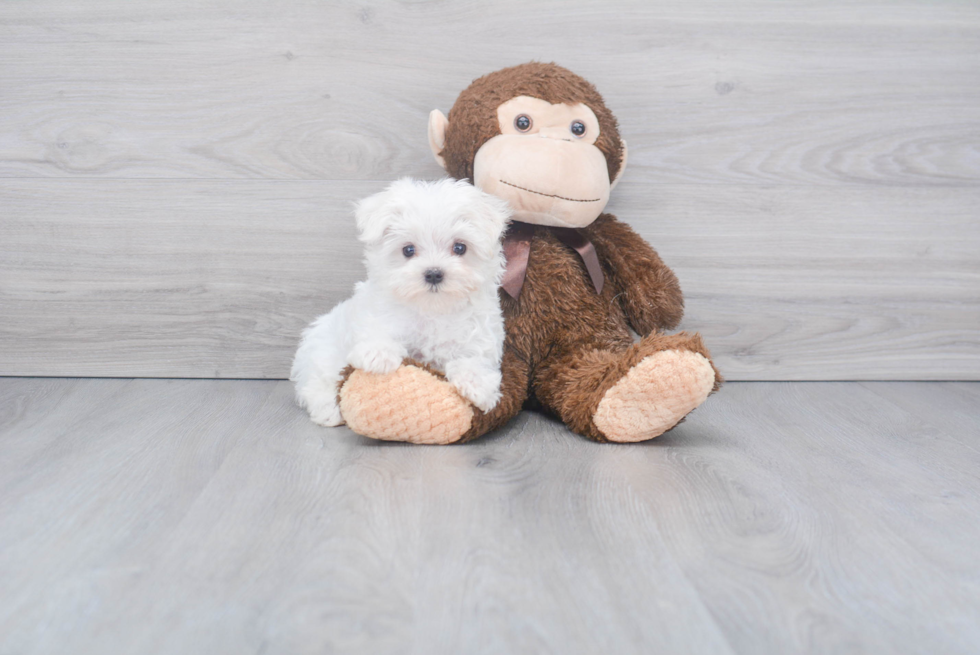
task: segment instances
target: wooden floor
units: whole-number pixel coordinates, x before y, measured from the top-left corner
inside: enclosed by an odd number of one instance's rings
[[[818,2],[679,0],[531,3],[516,0],[352,3],[260,0],[0,1],[0,376],[74,376],[67,378],[0,377],[0,655],[295,653],[645,653],[980,653],[980,382],[858,382],[854,380],[980,380],[980,3],[960,0],[826,0]],[[629,145],[629,166],[608,207],[652,244],[679,276],[687,300],[683,329],[702,332],[720,369],[731,382],[678,429],[646,445],[594,445],[542,415],[525,413],[496,434],[462,447],[419,447],[371,442],[343,429],[318,429],[293,403],[286,376],[302,327],[346,296],[363,273],[350,204],[400,176],[441,177],[425,136],[430,110],[448,112],[460,91],[479,75],[531,60],[558,62],[597,84]]]
[[[526,412],[497,434],[462,447],[421,447],[371,442],[345,430],[317,428],[293,405],[288,382],[258,381],[0,378],[0,653],[682,653],[975,653],[980,651],[980,383],[731,383],[681,426],[651,443],[627,446],[598,445],[579,438],[548,418]]]

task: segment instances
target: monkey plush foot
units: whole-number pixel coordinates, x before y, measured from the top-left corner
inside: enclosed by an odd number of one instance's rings
[[[659,436],[676,425],[690,412],[704,401],[715,386],[716,374],[709,360],[701,354],[686,350],[664,350],[647,356],[631,368],[624,377],[606,391],[593,417],[594,424],[610,442],[639,442]]]
[[[347,426],[356,433],[377,440],[402,441],[420,444],[449,444],[457,441],[469,430],[472,423],[474,411],[470,403],[459,395],[452,385],[440,377],[416,366],[403,365],[391,373],[382,375],[353,370],[344,383],[340,392],[340,409]]]

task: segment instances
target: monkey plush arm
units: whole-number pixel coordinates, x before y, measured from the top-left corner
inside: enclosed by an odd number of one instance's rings
[[[604,269],[617,292],[619,301],[632,328],[639,334],[644,336],[656,331],[671,329],[677,326],[683,314],[683,296],[676,276],[663,262],[655,251],[630,227],[608,214],[601,214],[591,225],[582,230],[595,246],[599,260],[605,264]]]

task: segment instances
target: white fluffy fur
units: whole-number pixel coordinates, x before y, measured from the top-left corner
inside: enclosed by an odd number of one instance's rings
[[[354,295],[314,321],[304,332],[292,366],[291,379],[295,384],[298,403],[309,411],[312,420],[320,425],[335,426],[344,423],[336,400],[341,373],[348,364],[371,373],[386,374],[396,369],[405,357],[412,357],[445,372],[448,381],[478,407],[486,412],[499,402],[504,329],[497,291],[505,264],[499,239],[511,214],[507,203],[462,181],[420,182],[405,178],[357,204],[356,217],[360,240],[364,243],[368,280],[356,284]],[[436,286],[425,281],[425,271],[440,268],[445,278]],[[465,255],[455,255],[452,248],[459,242],[466,246]],[[408,259],[402,252],[406,245],[414,245],[416,254]]]

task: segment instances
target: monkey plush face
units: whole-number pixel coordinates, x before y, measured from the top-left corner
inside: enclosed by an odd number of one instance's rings
[[[592,110],[584,104],[552,104],[544,100],[519,95],[496,108],[500,134],[490,139],[479,148],[474,159],[473,180],[476,186],[487,192],[507,200],[515,212],[515,218],[524,222],[563,227],[583,227],[594,221],[607,203],[611,186],[605,156],[594,144],[600,133],[598,120]]]
[[[594,88],[582,78],[554,64],[530,63],[493,73],[475,81],[457,100],[448,119],[435,109],[429,116],[429,141],[436,159],[453,177],[470,179],[478,188],[509,201],[516,221],[560,227],[585,227],[595,220],[605,208],[609,195],[625,166],[626,151],[613,117]]]

